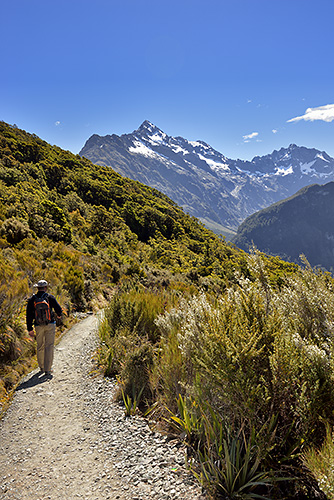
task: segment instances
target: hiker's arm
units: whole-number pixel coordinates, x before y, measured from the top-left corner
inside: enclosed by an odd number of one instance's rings
[[[50,304],[54,310],[56,314],[59,319],[62,317],[62,309],[60,305],[57,301],[55,297],[53,296],[49,296]]]
[[[33,305],[33,301],[30,299],[29,299],[27,304],[26,315],[26,321],[28,333],[32,338],[35,334],[33,328],[34,312]]]

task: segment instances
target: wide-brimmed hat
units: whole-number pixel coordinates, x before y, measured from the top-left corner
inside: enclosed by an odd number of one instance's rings
[[[48,282],[45,280],[39,280],[37,283],[37,287],[39,288],[43,288],[47,286],[48,286]]]

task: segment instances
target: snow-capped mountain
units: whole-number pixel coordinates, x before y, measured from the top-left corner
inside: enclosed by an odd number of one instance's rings
[[[322,184],[334,180],[334,160],[324,152],[291,144],[288,148],[284,148],[262,157],[254,157],[252,161],[234,160],[228,158],[202,141],[190,141],[184,138],[169,136],[149,121],[145,121],[139,128],[130,134],[101,136],[92,135],[79,153],[97,164],[108,166],[123,175],[146,184],[166,194],[189,213],[199,218],[210,227],[220,230],[221,226],[236,230],[240,223],[249,215],[295,193],[302,187],[315,183]]]

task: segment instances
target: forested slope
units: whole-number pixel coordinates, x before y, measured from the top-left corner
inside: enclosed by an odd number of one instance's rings
[[[300,262],[299,255],[304,254],[312,266],[321,266],[332,272],[334,268],[334,214],[333,210],[334,196],[334,182],[322,185],[314,184],[300,190],[296,194],[250,216],[239,226],[237,234],[232,240],[237,246],[246,250],[254,243],[259,250],[296,262]]]

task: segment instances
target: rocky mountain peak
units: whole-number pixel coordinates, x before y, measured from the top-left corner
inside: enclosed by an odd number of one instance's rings
[[[165,142],[168,137],[163,131],[149,121],[145,120],[138,129],[134,131],[132,135],[137,139],[145,142],[148,147],[159,145]]]
[[[164,134],[164,132],[148,120],[145,120],[140,126],[138,129],[133,132],[133,134],[137,134],[139,135],[144,134],[144,135],[148,134],[152,134],[157,133]]]

